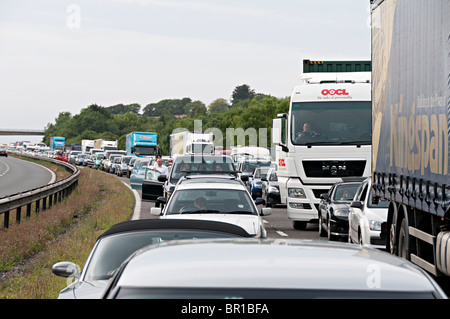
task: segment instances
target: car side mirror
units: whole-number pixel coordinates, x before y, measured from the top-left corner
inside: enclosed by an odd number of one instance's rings
[[[167,176],[164,174],[162,174],[158,176],[158,181],[163,182],[167,181]]]
[[[328,194],[324,193],[323,193],[321,194],[320,195],[320,199],[327,200],[328,200],[329,196],[328,198]]]
[[[76,263],[70,262],[65,261],[63,262],[59,262],[53,265],[51,270],[53,274],[57,275],[58,276],[67,278],[70,277],[74,277],[78,279],[79,278],[81,273],[80,268]]]
[[[246,174],[242,174],[240,177],[242,181],[247,182],[249,180],[249,176]]]
[[[161,208],[159,207],[152,207],[150,211],[151,215],[156,216],[160,216],[162,212]]]
[[[255,202],[256,205],[265,205],[265,200],[262,198],[256,198],[254,202]]]
[[[262,177],[261,180],[262,181],[267,181],[267,178],[266,177]]]
[[[352,201],[350,207],[357,208],[362,210],[363,208],[363,204],[359,201]]]
[[[261,215],[264,216],[268,216],[272,214],[272,209],[269,207],[265,207],[261,209]]]

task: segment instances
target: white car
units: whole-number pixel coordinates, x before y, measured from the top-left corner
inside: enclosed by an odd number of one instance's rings
[[[386,200],[380,201],[376,204],[372,203],[372,195],[371,178],[369,177],[362,182],[356,193],[352,203],[351,204],[348,220],[349,224],[349,232],[348,241],[351,243],[357,243],[363,245],[369,245],[378,248],[385,248],[385,238],[381,238],[381,226],[383,222],[386,222],[387,218],[389,204]]]
[[[177,185],[167,204],[162,211],[160,207],[151,207],[151,214],[157,216],[161,215],[161,219],[185,219],[210,220],[224,222],[234,224],[243,228],[251,235],[258,238],[264,238],[268,236],[263,224],[262,216],[267,216],[271,214],[271,208],[263,208],[258,213],[257,204],[264,204],[264,200],[260,199],[254,202],[251,197],[242,181],[235,177],[230,175],[191,175],[182,179]]]

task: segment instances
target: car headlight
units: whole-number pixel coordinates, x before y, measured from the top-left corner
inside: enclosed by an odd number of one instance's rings
[[[336,209],[338,210],[334,210],[333,213],[336,216],[341,217],[348,216],[349,212],[349,210],[347,209]]]
[[[288,196],[292,198],[306,198],[306,196],[304,190],[301,188],[289,188],[288,191]]]
[[[381,231],[381,222],[373,220],[369,220],[369,226],[370,230],[375,231]]]
[[[279,189],[275,187],[271,186],[270,188],[269,186],[269,192],[272,193],[278,193],[279,191]]]

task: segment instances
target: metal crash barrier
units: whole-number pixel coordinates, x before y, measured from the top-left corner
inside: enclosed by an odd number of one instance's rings
[[[35,203],[34,210],[36,214],[51,207],[55,203],[62,201],[62,199],[68,196],[77,185],[80,172],[77,166],[65,162],[53,159],[26,155],[21,155],[19,156],[47,161],[59,165],[63,166],[68,170],[72,172],[70,176],[62,180],[37,188],[31,190],[0,198],[0,216],[3,215],[3,227],[8,229],[10,221],[10,212],[16,209],[16,215],[15,219],[17,223],[20,223],[22,212],[22,208],[26,206],[26,216],[31,217],[32,204]]]

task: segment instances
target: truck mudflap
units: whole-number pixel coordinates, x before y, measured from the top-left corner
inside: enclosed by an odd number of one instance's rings
[[[450,231],[445,232],[441,232],[437,235],[436,242],[436,266],[439,271],[448,276],[450,276]]]

